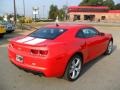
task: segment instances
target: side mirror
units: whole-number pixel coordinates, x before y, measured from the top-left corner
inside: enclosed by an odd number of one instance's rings
[[[100,36],[104,36],[106,34],[102,32],[99,33]]]

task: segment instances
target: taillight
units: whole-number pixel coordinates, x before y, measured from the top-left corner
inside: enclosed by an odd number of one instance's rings
[[[48,54],[48,50],[38,50],[32,49],[31,52],[31,54],[35,55],[46,56]]]
[[[32,54],[39,54],[39,51],[37,50],[33,50],[32,48],[31,53]]]
[[[41,55],[47,55],[48,53],[48,51],[46,50],[40,50],[39,53]]]

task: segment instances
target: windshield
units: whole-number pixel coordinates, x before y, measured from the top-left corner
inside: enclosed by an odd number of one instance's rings
[[[36,31],[30,34],[29,36],[37,38],[50,39],[54,39],[66,31],[65,29],[55,28],[41,28]]]

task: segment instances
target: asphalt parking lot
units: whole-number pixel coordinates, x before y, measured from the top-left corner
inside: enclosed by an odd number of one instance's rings
[[[37,75],[31,74],[33,73],[28,73],[24,71],[19,69],[12,64],[11,63],[8,59],[7,52],[7,48],[8,40],[13,37],[29,33],[31,33],[27,31],[21,32],[21,31],[9,34],[8,34],[4,37],[6,38],[0,39],[0,90],[120,90],[120,27],[104,26],[97,26],[95,27],[104,32],[112,33],[112,34],[114,38],[114,48],[113,53],[109,56],[101,56],[94,60],[95,61],[90,62],[84,66],[81,77],[76,81],[74,82],[69,82],[63,79],[53,78],[49,78],[41,77]]]

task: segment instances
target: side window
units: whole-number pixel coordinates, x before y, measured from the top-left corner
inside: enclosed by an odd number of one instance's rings
[[[95,29],[93,28],[86,28],[82,30],[83,34],[86,38],[91,37],[98,35],[99,32]]]
[[[78,31],[76,36],[80,38],[84,38],[84,35],[82,30],[80,30]]]

